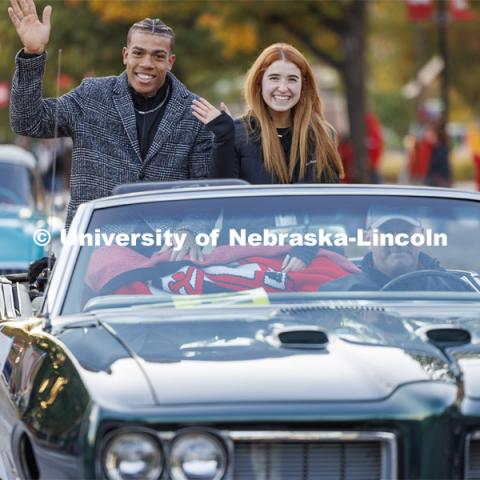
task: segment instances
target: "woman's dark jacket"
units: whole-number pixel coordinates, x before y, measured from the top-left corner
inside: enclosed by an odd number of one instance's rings
[[[215,134],[214,147],[214,170],[213,177],[218,178],[239,178],[247,181],[252,184],[276,184],[280,183],[277,177],[266,170],[263,159],[263,154],[260,136],[250,133],[243,119],[233,120],[227,113],[223,113],[206,125]],[[292,183],[339,183],[338,175],[332,179],[326,179],[323,175],[319,182],[315,179],[315,159],[307,163],[306,175],[303,179],[299,179],[299,164],[297,163],[293,178]],[[298,258],[308,266],[316,253],[316,248],[302,246],[293,248],[290,256]],[[283,135],[280,141],[288,159],[291,146],[291,135],[289,131]],[[253,130],[256,124],[251,124]]]
[[[214,147],[214,164],[213,177],[218,178],[239,178],[247,181],[252,184],[275,184],[280,183],[276,176],[266,170],[263,159],[263,154],[260,136],[250,132],[242,118],[233,120],[225,112],[206,125],[215,134]],[[323,174],[318,182],[315,177],[315,162],[313,159],[307,163],[306,175],[303,179],[299,179],[299,163],[296,167],[292,183],[338,183],[339,178],[327,179]],[[291,143],[291,136],[288,132],[284,138],[279,138],[285,151],[290,151]]]

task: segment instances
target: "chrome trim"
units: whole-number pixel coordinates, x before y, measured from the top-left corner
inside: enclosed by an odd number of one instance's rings
[[[7,319],[6,312],[6,308],[4,298],[3,290],[0,283],[0,320],[5,320]]]
[[[168,448],[167,470],[170,476],[168,478],[172,478],[172,450],[176,442],[183,437],[194,434],[202,435],[205,437],[211,437],[219,446],[223,450],[224,458],[224,464],[219,472],[215,476],[213,480],[221,480],[230,478],[231,474],[232,458],[233,451],[230,447],[228,440],[222,436],[219,432],[213,429],[192,428],[183,428],[176,432],[165,448]],[[186,476],[182,475],[186,479]]]
[[[470,449],[470,445],[473,440],[480,440],[480,431],[476,431],[466,435],[464,453],[464,478],[468,480],[470,473],[469,469]]]
[[[106,434],[98,443],[95,455],[95,469],[98,477],[103,479],[103,458],[105,449],[112,438],[119,434],[126,433],[141,433],[148,434],[156,438],[159,443],[163,457],[163,466],[162,473],[158,480],[166,480],[170,479],[169,473],[170,471],[170,452],[171,446],[176,438],[184,434],[195,433],[203,433],[215,437],[222,445],[225,450],[226,458],[225,470],[222,474],[224,479],[230,479],[232,472],[231,468],[232,464],[233,449],[233,445],[229,438],[223,435],[221,431],[212,428],[204,427],[190,427],[180,428],[175,431],[160,431],[138,425],[122,426],[114,429]]]
[[[394,433],[383,431],[305,431],[301,430],[289,431],[261,430],[257,431],[225,430],[218,430],[217,435],[225,439],[227,443],[227,453],[230,455],[233,446],[230,442],[241,441],[257,441],[255,442],[283,440],[303,442],[313,441],[318,442],[330,442],[334,441],[347,442],[367,442],[369,441],[381,443],[381,480],[392,480],[397,479],[398,473],[398,454],[396,437]],[[206,428],[192,428],[188,429],[182,429],[177,432],[171,431],[157,432],[157,436],[163,441],[170,442],[179,432],[192,431],[206,432],[211,433],[216,431],[214,429]],[[231,478],[233,462],[235,461],[235,457],[230,457],[228,466],[226,480]],[[165,454],[167,449],[164,444]]]
[[[144,192],[135,192],[97,199],[80,205],[69,229],[80,235],[85,232],[94,210],[125,205],[148,203],[154,201],[169,201],[176,200],[230,198],[239,196],[246,197],[265,196],[269,197],[278,195],[303,196],[309,195],[326,196],[338,195],[345,196],[361,195],[370,196],[390,196],[444,198],[449,199],[480,201],[480,193],[429,187],[418,187],[391,185],[387,186],[371,185],[299,184],[293,185],[248,185],[207,187],[188,187],[171,190],[156,190]],[[53,326],[55,326],[55,317],[59,315],[64,302],[68,285],[64,279],[70,279],[80,250],[80,245],[67,246],[63,247],[52,276],[52,280],[46,293],[46,299],[41,311],[48,310]],[[51,289],[56,295],[47,295]]]
[[[236,441],[272,441],[277,440],[300,441],[334,441],[338,440],[345,441],[357,441],[386,440],[388,441],[395,440],[395,435],[390,432],[351,431],[222,431],[223,434],[226,434]]]
[[[11,284],[2,284],[2,287],[4,295],[5,307],[6,315],[8,319],[12,319],[16,317],[13,294],[13,288]]]
[[[225,447],[227,458],[225,480],[233,480],[234,446],[234,441],[278,441],[282,440],[304,442],[312,441],[319,442],[381,442],[381,480],[393,480],[398,478],[398,461],[397,440],[394,433],[385,431],[317,431],[295,430],[291,431],[275,430],[219,430],[208,427],[187,427],[176,430],[160,431],[141,426],[134,425],[116,428],[106,434],[97,444],[95,462],[97,474],[103,472],[102,459],[106,446],[113,437],[122,433],[144,433],[156,437],[159,441],[164,463],[161,477],[163,480],[165,472],[169,471],[170,465],[170,445],[178,435],[196,432],[210,434],[225,442]],[[475,439],[480,438],[480,432],[475,432]]]
[[[84,212],[89,213],[95,209],[109,208],[114,206],[135,204],[151,202],[153,199],[162,201],[195,198],[219,198],[240,196],[272,196],[289,194],[297,196],[310,195],[314,192],[317,195],[339,195],[343,196],[362,195],[385,196],[409,196],[437,198],[448,198],[480,201],[480,193],[429,187],[418,187],[391,185],[387,186],[361,185],[311,184],[297,184],[293,185],[248,185],[208,187],[188,187],[171,190],[156,190],[144,192],[135,192],[100,198],[86,203],[82,205]]]
[[[70,280],[81,248],[77,243],[73,245],[67,245],[63,246],[59,257],[53,270],[51,280],[48,285],[45,294],[45,299],[41,310],[44,314],[47,311],[51,319],[58,315],[62,307],[69,285],[69,283],[65,282],[65,278]],[[80,205],[74,218],[70,226],[70,231],[74,231],[78,234],[86,232],[89,223],[95,206],[96,200]],[[49,297],[50,290],[57,293]],[[56,324],[53,320],[51,324]]]
[[[95,459],[95,467],[97,478],[106,478],[103,459],[105,455],[106,448],[113,438],[119,435],[125,434],[140,433],[148,435],[152,437],[158,443],[163,462],[161,473],[159,478],[162,478],[167,468],[167,461],[164,446],[159,440],[156,430],[151,429],[140,426],[134,425],[116,428],[115,428],[104,435],[98,443],[96,448]]]
[[[18,307],[18,312],[17,312],[19,317],[23,317],[23,301],[20,294],[19,289],[20,288],[18,282],[15,287],[15,294],[17,299]]]
[[[354,442],[375,441],[382,443],[381,460],[381,480],[392,480],[396,479],[398,474],[397,469],[398,458],[396,437],[392,432],[372,431],[309,431],[230,431],[221,433],[229,436],[234,441],[243,441],[247,440],[260,441],[282,440],[295,441],[314,441],[327,442],[331,441]]]

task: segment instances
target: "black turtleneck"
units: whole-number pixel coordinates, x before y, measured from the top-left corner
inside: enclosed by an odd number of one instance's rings
[[[133,101],[136,117],[137,133],[142,159],[145,159],[149,149],[164,113],[167,104],[171,95],[171,82],[167,76],[165,83],[159,90],[155,96],[151,97],[145,97],[137,92],[129,85],[129,90]]]

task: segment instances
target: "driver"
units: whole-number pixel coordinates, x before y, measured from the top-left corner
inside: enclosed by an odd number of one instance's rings
[[[410,243],[404,246],[384,244],[378,245],[373,241],[370,250],[363,258],[360,265],[361,271],[321,285],[320,291],[375,291],[381,289],[392,280],[408,273],[420,270],[436,270],[445,271],[437,260],[422,252],[415,246]],[[374,230],[380,233],[404,233],[409,236],[423,231],[420,220],[410,214],[399,211],[392,211],[371,208],[367,216],[365,238],[371,241]],[[407,281],[396,289],[407,290],[438,290],[443,291],[452,289],[452,285],[439,276],[427,275]]]

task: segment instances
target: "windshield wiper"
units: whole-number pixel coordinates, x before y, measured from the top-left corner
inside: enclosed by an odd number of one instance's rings
[[[83,312],[90,312],[101,309],[107,309],[154,305],[161,307],[184,308],[197,308],[203,306],[219,306],[224,307],[232,305],[269,305],[269,296],[263,288],[258,288],[244,291],[194,295],[174,295],[164,292],[159,292],[152,295],[113,295],[101,296],[90,299],[83,308]]]
[[[96,310],[107,309],[112,309],[130,307],[140,305],[158,304],[160,306],[173,306],[172,295],[165,293],[165,294],[152,296],[142,295],[110,295],[94,297],[87,302],[83,309],[83,312],[92,312]]]
[[[164,308],[196,308],[204,306],[218,307],[263,305],[285,303],[291,303],[308,305],[320,302],[325,305],[332,304],[336,307],[358,305],[364,303],[405,302],[419,301],[426,302],[430,301],[435,303],[448,301],[467,302],[480,302],[480,297],[477,292],[413,292],[382,292],[285,292],[268,294],[263,288],[244,291],[195,295],[175,295],[165,292],[157,292],[153,295],[110,295],[94,297],[88,301],[83,309],[83,312],[91,312],[97,310],[123,308],[153,305]]]

